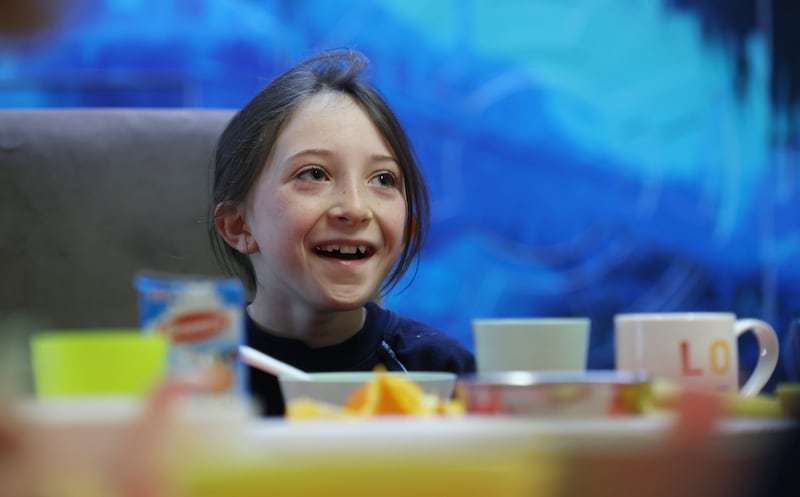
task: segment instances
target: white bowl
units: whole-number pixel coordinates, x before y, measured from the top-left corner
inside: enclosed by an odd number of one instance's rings
[[[293,400],[303,397],[326,403],[342,406],[348,397],[360,386],[374,379],[375,373],[370,371],[362,372],[330,372],[310,373],[311,380],[303,380],[281,375],[279,381],[285,403],[289,404]],[[436,395],[443,399],[451,398],[456,382],[456,374],[448,372],[433,372],[413,371],[408,373],[396,372],[386,372],[380,374],[394,376],[403,376],[417,383],[425,393]]]

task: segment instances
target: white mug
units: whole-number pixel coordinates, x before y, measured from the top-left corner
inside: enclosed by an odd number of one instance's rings
[[[779,342],[774,329],[764,321],[750,318],[739,319],[732,313],[687,312],[620,314],[615,316],[615,347],[616,369],[643,372],[655,378],[669,379],[691,388],[728,392],[737,392],[750,397],[760,392],[769,380],[777,365]],[[759,350],[758,362],[746,382],[739,388],[739,355],[737,337],[751,330],[757,339]]]
[[[484,372],[502,371],[585,370],[587,357],[590,322],[589,318],[498,318],[496,319],[473,319],[472,323],[477,369],[479,373]]]

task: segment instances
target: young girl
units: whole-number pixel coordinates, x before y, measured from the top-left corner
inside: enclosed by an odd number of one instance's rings
[[[359,77],[368,60],[356,51],[332,51],[298,64],[267,85],[233,117],[218,142],[213,183],[214,225],[210,232],[215,253],[231,272],[244,280],[253,296],[247,308],[246,339],[248,345],[308,372],[373,370],[378,364],[397,371],[415,370],[450,371],[459,374],[475,372],[474,356],[456,340],[424,324],[401,317],[374,302],[395,286],[418,255],[429,221],[427,188],[401,124],[379,92]],[[249,389],[266,415],[283,415],[284,405],[276,377],[250,367]]]

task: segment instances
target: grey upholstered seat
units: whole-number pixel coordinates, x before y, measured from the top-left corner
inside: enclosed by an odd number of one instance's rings
[[[29,316],[42,326],[63,328],[138,325],[137,297],[132,277],[142,269],[209,275],[222,274],[212,257],[206,233],[208,177],[217,138],[234,112],[226,110],[65,109],[57,110],[0,110],[0,315]]]

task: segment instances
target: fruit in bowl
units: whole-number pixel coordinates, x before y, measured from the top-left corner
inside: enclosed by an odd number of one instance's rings
[[[421,415],[453,414],[464,412],[460,403],[452,399],[456,378],[456,374],[445,372],[416,372],[400,373],[377,370],[366,372],[339,372],[311,373],[309,381],[281,375],[279,379],[289,418],[398,415]]]

